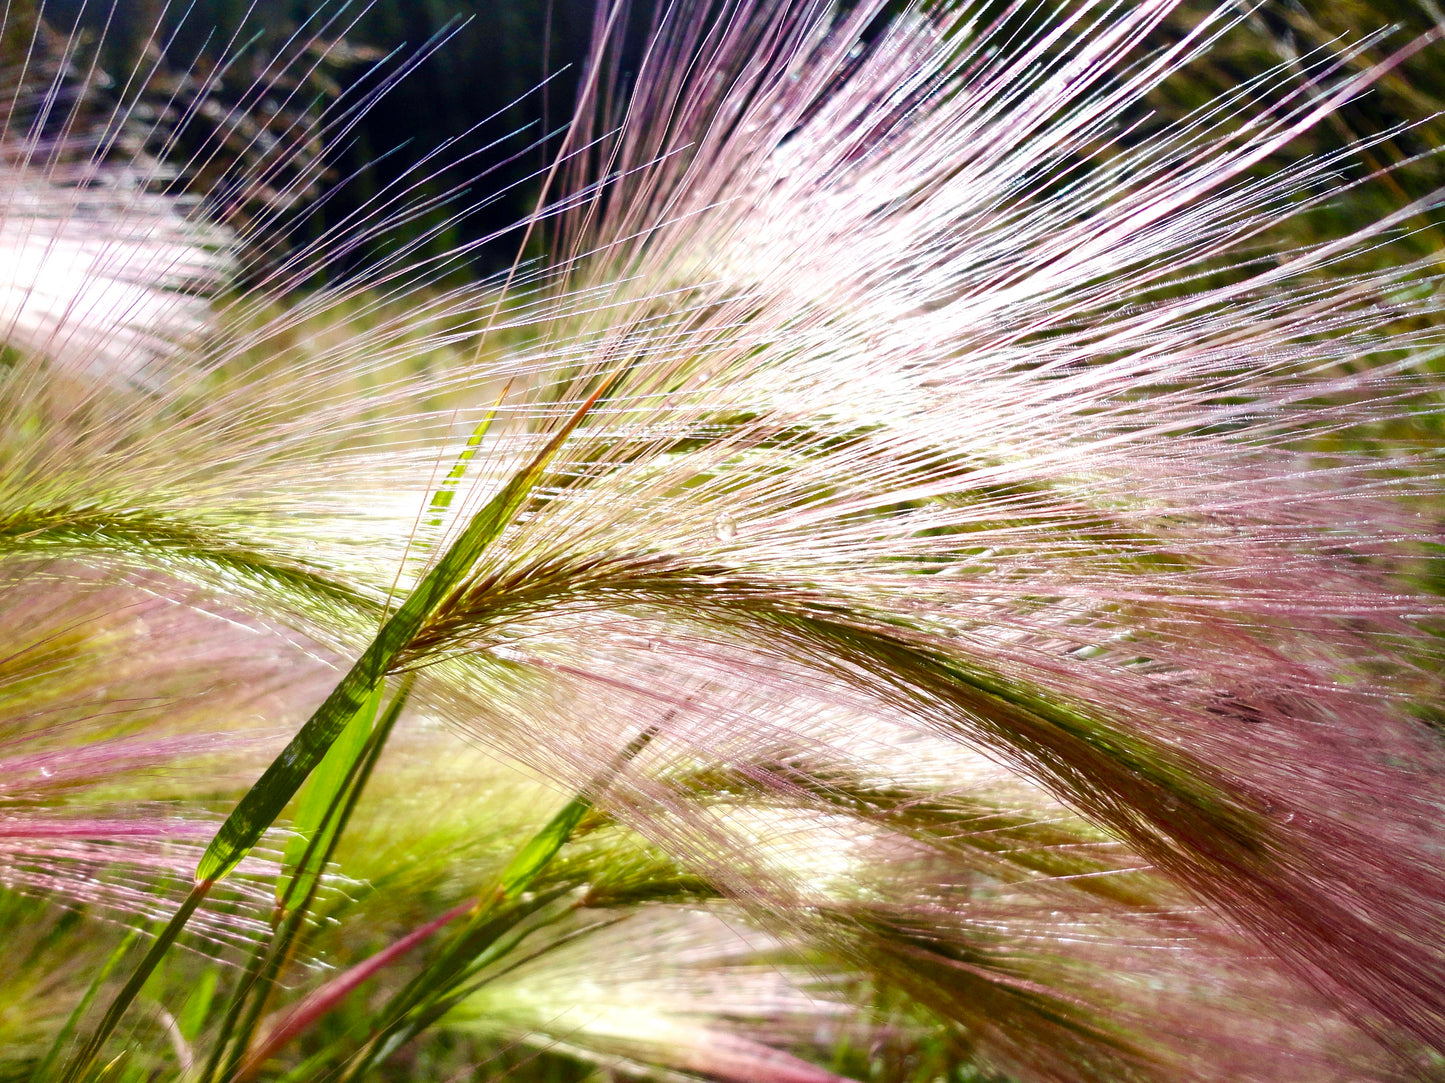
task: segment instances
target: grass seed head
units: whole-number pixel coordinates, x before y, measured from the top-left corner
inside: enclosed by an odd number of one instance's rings
[[[1189,1053],[1266,997],[1287,1029],[1324,1019],[1320,1063],[1367,1075],[1350,1026],[1285,976],[1254,977],[1220,912],[1368,1023],[1444,1048],[1440,804],[1438,599],[1424,573],[1439,542],[1438,271],[1424,261],[1389,259],[1392,241],[1431,201],[1303,247],[1273,240],[1337,186],[1343,155],[1260,168],[1394,64],[1320,60],[1308,92],[1281,68],[1169,125],[1147,116],[1149,98],[1231,25],[1223,10],[1170,38],[1175,3],[944,13],[762,2],[666,5],[628,87],[614,78],[626,25],[604,8],[579,107],[528,233],[548,232],[553,261],[462,289],[435,284],[464,251],[428,265],[407,243],[367,277],[279,304],[309,267],[406,218],[412,177],[304,250],[261,262],[262,227],[206,225],[224,186],[191,201],[164,193],[105,144],[41,154],[27,147],[56,120],[10,114],[0,166],[0,315],[14,362],[0,370],[0,564],[7,618],[0,786],[44,765],[46,802],[85,805],[69,818],[12,802],[6,830],[46,850],[46,874],[73,899],[141,910],[133,896],[78,887],[91,854],[63,851],[57,827],[144,870],[158,839],[188,839],[216,810],[174,782],[194,764],[217,765],[208,793],[231,789],[218,756],[294,727],[484,509],[505,508],[494,537],[438,595],[386,665],[418,673],[416,724],[441,719],[572,792],[644,731],[657,736],[597,797],[632,840],[571,871],[593,901],[642,897],[621,870],[645,868],[668,903],[727,896],[777,943],[905,992],[986,1062],[1040,1078],[1130,1078],[1155,1060],[1198,1073]],[[728,1078],[824,1079],[826,1074],[694,1021],[547,1014],[543,967],[522,968],[473,1003],[467,1026],[540,1029],[583,1050]],[[1200,1011],[1140,1009],[1163,986]],[[1285,1078],[1288,1058],[1260,1054],[1258,1078]],[[233,269],[246,289],[203,299]],[[476,433],[461,480],[443,482]],[[343,106],[314,123],[346,131]]]

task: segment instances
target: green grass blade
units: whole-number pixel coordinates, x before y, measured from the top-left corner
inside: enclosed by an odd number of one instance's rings
[[[247,1083],[262,1071],[267,1061],[338,1006],[365,982],[428,939],[447,924],[466,913],[472,904],[464,903],[442,914],[348,969],[312,993],[275,1023],[261,1042],[252,1048],[227,1077],[234,1083]]]
[[[195,885],[175,914],[162,931],[112,1003],[97,1029],[72,1061],[62,1077],[63,1083],[74,1083],[82,1077],[160,961],[184,927],[191,915],[209,893],[215,882],[203,879]]]
[[[485,550],[505,528],[544,475],[545,470],[572,431],[620,377],[605,380],[556,433],[527,466],[518,471],[478,513],[388,621],[348,673],[236,806],[203,855],[196,874],[198,880],[211,881],[226,876],[269,828],[348,723],[370,697],[434,611],[462,582]]]
[[[576,908],[578,900],[571,886],[552,886],[523,901],[516,901],[499,911],[500,893],[476,901],[466,925],[455,932],[438,956],[399,991],[374,1018],[386,1021],[373,1032],[341,1080],[348,1083],[382,1062],[420,1033],[441,1014],[433,1011],[439,1003],[446,1002],[475,972],[475,968],[514,946],[539,925],[553,922]]]
[[[651,726],[634,738],[605,769],[576,794],[508,862],[493,893],[478,900],[466,925],[455,933],[436,959],[395,995],[379,1017],[391,1020],[372,1035],[367,1048],[346,1080],[380,1062],[443,1015],[456,1002],[457,989],[474,977],[478,968],[520,943],[534,928],[528,922],[567,895],[568,887],[554,887],[514,909],[515,905],[571,837],[592,806],[596,795],[608,786],[622,767],[638,756],[656,734],[659,726]],[[576,902],[565,901],[561,910],[570,912]]]
[[[292,886],[302,874],[308,855],[316,849],[312,843],[333,815],[347,785],[354,776],[354,768],[368,747],[368,740],[382,703],[384,685],[378,685],[363,707],[344,728],[340,737],[324,756],[301,790],[292,835],[284,850],[282,871],[277,881],[276,892],[278,907],[285,909]]]
[[[465,447],[429,503],[428,510],[435,514],[427,523],[427,527],[438,528],[444,523],[444,512],[450,507],[457,488],[477,450],[489,431],[501,405],[513,384],[509,381],[491,409],[474,429]]]
[[[69,1016],[36,1070],[34,1078],[38,1080],[49,1079],[65,1046],[102,987],[141,934],[137,928],[128,934],[100,967],[81,999]]]
[[[201,1079],[202,1083],[215,1077],[229,1047],[232,1051],[224,1074],[232,1076],[251,1042],[279,973],[292,954],[319,887],[321,873],[328,864],[414,686],[414,677],[407,677],[348,764],[319,821],[314,836],[304,846],[294,878],[285,893],[278,892],[279,908],[291,908],[271,942],[257,953],[234,994],[221,1031]],[[293,907],[290,900],[299,886],[305,886],[301,901]],[[374,698],[379,710],[380,696]]]
[[[621,768],[637,756],[655,735],[658,727],[652,726],[634,738],[607,770],[577,794],[535,835],[515,854],[500,876],[499,890],[503,899],[514,899],[526,890],[566,843],[593,804],[593,795],[606,786]]]
[[[486,926],[484,936],[472,937],[473,950],[465,953],[463,965],[451,971],[446,981],[436,983],[389,1027],[374,1038],[362,1064],[377,1067],[498,976],[494,974],[477,975],[514,951],[540,929],[558,922],[576,911],[579,900],[562,889],[555,889],[544,896],[542,904],[536,902],[514,915],[510,921],[493,918]],[[597,926],[591,925],[585,930],[577,930],[577,936],[594,930]],[[563,937],[551,946],[565,942],[569,938]]]
[[[206,1019],[214,1002],[220,976],[220,969],[213,967],[202,972],[186,1001],[177,1021],[182,1037],[193,1043],[199,1038],[204,1028]]]
[[[521,895],[566,843],[582,819],[593,806],[591,795],[579,794],[568,802],[541,831],[536,834],[515,854],[502,873],[499,882],[499,890],[504,899],[513,899]]]

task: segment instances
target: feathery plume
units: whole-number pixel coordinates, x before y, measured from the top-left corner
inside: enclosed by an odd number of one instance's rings
[[[1200,48],[1219,19],[1132,68],[1120,64],[1172,10],[1162,2],[1120,13],[1084,4],[1001,50],[1009,20],[983,31],[956,20],[903,16],[870,39],[874,6],[837,16],[792,5],[729,7],[714,21],[689,8],[669,8],[644,59],[622,124],[594,153],[616,181],[575,210],[559,242],[572,261],[566,289],[588,306],[550,321],[517,376],[548,357],[555,375],[529,397],[544,430],[586,411],[529,501],[420,638],[430,651],[453,643],[563,676],[584,729],[571,747],[565,726],[529,738],[574,761],[602,736],[614,746],[652,698],[667,715],[661,746],[732,759],[772,732],[781,711],[808,715],[839,695],[985,750],[1035,778],[1347,998],[1438,1044],[1437,964],[1428,960],[1441,897],[1434,840],[1436,748],[1415,707],[1435,695],[1432,643],[1415,629],[1440,617],[1439,600],[1413,587],[1437,468],[1428,449],[1341,451],[1337,441],[1427,400],[1434,295],[1404,289],[1428,272],[1417,264],[1331,277],[1343,254],[1385,239],[1397,216],[1343,239],[1259,262],[1250,247],[1335,164],[1324,160],[1254,180],[1249,170],[1368,82],[1343,77],[1323,101],[1282,94],[1278,107],[1232,124],[1220,105],[1085,170],[1079,154],[1122,128],[1129,109]],[[505,718],[471,724],[495,740]]]
[[[1429,264],[1384,258],[1429,198],[1337,239],[1280,248],[1273,231],[1337,192],[1345,155],[1259,168],[1387,70],[1318,62],[1308,94],[1281,68],[1168,126],[1141,115],[1148,97],[1231,26],[1223,9],[1153,51],[1176,3],[932,11],[735,0],[661,8],[629,87],[620,85],[624,9],[605,5],[574,119],[525,235],[548,232],[553,262],[454,290],[433,285],[466,251],[429,263],[403,243],[368,278],[277,307],[272,299],[401,217],[428,164],[299,252],[267,254],[261,221],[230,237],[142,179],[94,210],[25,145],[11,117],[0,241],[35,263],[0,290],[16,362],[0,374],[0,571],[5,591],[5,838],[43,862],[9,884],[151,917],[132,880],[87,880],[99,860],[166,874],[243,788],[234,757],[294,736],[199,859],[204,890],[246,855],[360,708],[399,674],[414,674],[410,725],[444,722],[595,807],[560,835],[518,899],[474,888],[508,869],[500,842],[464,889],[419,891],[392,944],[411,948],[473,894],[469,923],[381,1010],[348,1072],[393,1052],[415,1023],[556,1044],[585,1058],[701,1078],[829,1080],[829,1046],[941,1039],[953,1060],[1036,1080],[1211,1076],[1235,1042],[1239,1078],[1385,1078],[1394,1070],[1357,1025],[1401,1049],[1445,1050],[1445,869],[1440,858],[1439,601],[1423,575],[1439,538],[1439,451],[1395,434],[1403,419],[1437,410],[1438,276]],[[226,1033],[201,1078],[262,1073],[273,1050]],[[906,1025],[841,1020],[845,1004],[905,1002]],[[233,267],[257,285],[209,307],[195,290]],[[600,964],[611,999],[601,1007],[558,993]],[[198,761],[215,768],[201,787],[154,783]],[[305,123],[342,134],[355,114],[345,101]],[[201,931],[255,929],[207,904]],[[612,959],[636,946],[636,981]]]

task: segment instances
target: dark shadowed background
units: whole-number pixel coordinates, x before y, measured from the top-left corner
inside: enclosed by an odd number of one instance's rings
[[[346,218],[404,176],[414,195],[437,200],[385,243],[413,243],[436,255],[497,234],[532,210],[559,130],[569,117],[593,24],[595,0],[380,0],[356,4],[327,0],[198,0],[186,4],[147,0],[48,0],[46,17],[64,35],[77,19],[93,41],[104,38],[100,60],[120,91],[121,74],[135,70],[153,26],[163,27],[169,72],[199,74],[178,94],[176,80],[157,80],[147,99],[154,111],[188,95],[205,94],[253,120],[264,136],[245,143],[249,152],[297,124],[329,104],[333,115],[391,78],[396,80],[349,130],[313,140],[317,182],[282,215],[295,245]],[[1433,0],[1274,0],[1245,15],[1221,45],[1155,96],[1156,123],[1169,123],[1217,95],[1279,65],[1293,70],[1303,93],[1318,93],[1307,70],[1326,56],[1344,57],[1344,72],[1363,71],[1422,34],[1443,31],[1445,16]],[[1382,174],[1320,210],[1304,226],[1333,236],[1445,185],[1439,157],[1421,158],[1445,143],[1445,74],[1429,51],[1384,74],[1373,89],[1300,140],[1294,154],[1316,153],[1390,132],[1362,156],[1359,176],[1378,169]],[[264,96],[246,98],[245,91],[276,56],[286,57],[314,35],[330,48],[315,52],[302,85],[282,84]],[[485,273],[507,265],[516,254],[518,234],[502,235],[478,245],[457,274]],[[1421,214],[1407,243],[1423,256],[1445,249],[1438,214]],[[243,226],[274,193],[250,193],[221,211]],[[1163,35],[1178,38],[1212,5],[1193,0],[1176,13]],[[657,0],[636,0],[630,10],[634,60]],[[317,272],[322,278],[340,275],[378,255],[375,242]],[[235,47],[246,42],[245,61],[221,72],[208,68],[209,60]],[[194,179],[200,190],[217,189],[215,173]],[[420,50],[428,55],[403,77],[396,78]],[[1281,158],[1261,164],[1264,171],[1288,165]]]

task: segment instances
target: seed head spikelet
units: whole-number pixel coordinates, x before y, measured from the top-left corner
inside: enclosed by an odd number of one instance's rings
[[[472,286],[439,286],[469,250],[430,259],[404,241],[371,272],[283,307],[276,298],[422,209],[428,161],[312,242],[284,250],[271,217],[225,212],[269,188],[286,205],[312,184],[293,154],[265,156],[185,199],[161,183],[164,158],[185,178],[208,175],[179,130],[152,133],[158,157],[125,161],[115,135],[143,113],[127,90],[98,129],[50,83],[33,119],[7,112],[0,237],[39,269],[0,285],[11,363],[0,371],[0,605],[7,607],[1,784],[41,767],[71,809],[13,806],[0,831],[41,855],[20,887],[154,916],[134,886],[172,873],[288,735],[292,741],[235,808],[199,866],[206,888],[257,845],[354,712],[404,671],[415,684],[395,755],[444,756],[439,720],[573,795],[564,839],[530,864],[514,930],[467,924],[476,960],[438,949],[465,987],[424,969],[386,1003],[366,1058],[426,1023],[558,1043],[585,1059],[729,1079],[834,1079],[782,1050],[943,1030],[967,1060],[1037,1079],[1210,1077],[1195,1051],[1238,1030],[1239,1079],[1388,1076],[1353,1027],[1445,1049],[1442,911],[1439,599],[1424,581],[1439,537],[1439,452],[1417,439],[1438,407],[1438,273],[1430,262],[1386,259],[1432,198],[1331,240],[1281,246],[1276,228],[1330,199],[1355,150],[1263,171],[1295,139],[1429,40],[1356,73],[1327,56],[1311,62],[1309,91],[1283,68],[1168,126],[1147,115],[1148,97],[1232,27],[1223,10],[1174,35],[1174,2],[955,13],[742,0],[665,5],[634,65],[622,7],[603,7],[580,107],[525,233],[548,232],[553,257]],[[482,803],[486,846],[455,852],[484,883],[514,867],[547,811]],[[345,135],[374,90],[295,120],[292,142]],[[861,984],[910,1004],[906,1025],[847,1018]],[[215,1058],[260,1073],[282,1047],[237,1040]],[[249,926],[206,903],[192,920],[213,939],[244,940]],[[294,107],[281,58],[235,106],[270,94]],[[344,26],[321,19],[282,51],[297,60]],[[601,1011],[558,992],[581,979],[615,991]],[[100,851],[119,858],[113,885],[78,885]],[[450,896],[389,940],[396,946],[459,904]],[[636,970],[583,977],[636,941]],[[417,883],[451,876],[416,848]],[[1307,1047],[1235,1020],[1268,1017]],[[362,914],[404,905],[357,890]],[[275,899],[243,876],[238,905]],[[305,1003],[336,1011],[350,984]],[[207,303],[227,274],[247,287]],[[1257,943],[1289,965],[1261,967]]]
[[[639,606],[638,638],[725,606],[747,640],[995,750],[1106,824],[1300,960],[1315,956],[1356,995],[1422,1034],[1433,1033],[1434,964],[1415,965],[1428,934],[1416,888],[1388,881],[1377,830],[1404,842],[1398,820],[1428,817],[1422,781],[1351,761],[1353,784],[1394,804],[1371,829],[1354,803],[1343,816],[1332,764],[1356,740],[1424,754],[1430,738],[1411,732],[1403,688],[1350,689],[1415,620],[1440,610],[1389,573],[1427,532],[1382,491],[1409,460],[1311,463],[1301,442],[1319,425],[1354,427],[1411,383],[1405,365],[1383,366],[1364,377],[1334,368],[1348,356],[1378,352],[1376,298],[1419,268],[1330,284],[1314,276],[1341,248],[1309,251],[1219,287],[1171,298],[1172,286],[1246,241],[1323,165],[1254,182],[1244,172],[1321,115],[1317,102],[1296,103],[1230,134],[1209,116],[1045,202],[1037,228],[1030,184],[1168,72],[1183,50],[1114,81],[1110,61],[1168,13],[1161,4],[1085,28],[1064,70],[980,61],[962,84],[946,83],[948,57],[918,43],[927,26],[871,46],[837,90],[837,64],[867,19],[787,40],[788,16],[748,27],[787,39],[774,66],[758,63],[754,39],[688,63],[704,47],[685,35],[658,71],[706,71],[695,87],[640,80],[637,128],[657,133],[633,161],[623,134],[615,168],[621,188],[595,207],[593,282],[615,281],[604,322],[583,324],[595,352],[550,399],[565,404],[626,358],[626,383],[578,438],[575,471],[498,554],[537,609],[575,601],[595,558],[559,571],[563,548],[615,553],[641,534],[654,547],[630,559],[655,570],[658,549],[726,554],[657,583],[600,584],[604,627],[618,628],[613,599]],[[894,44],[932,60],[931,111],[877,106]],[[472,603],[517,630],[509,592],[480,572]],[[1370,499],[1365,532],[1337,519],[1339,504]],[[826,110],[856,87],[858,116],[850,126]],[[1433,347],[1429,330],[1390,339],[1390,350]],[[972,137],[979,112],[1009,143]],[[625,658],[592,663],[616,682]],[[1287,768],[1301,757],[1320,773],[1303,779]],[[707,536],[724,515],[740,537]],[[970,575],[974,552],[1002,567]],[[781,444],[801,461],[754,454]],[[1361,561],[1347,568],[1336,557],[1342,541]],[[571,629],[546,646],[575,651]],[[964,551],[937,539],[969,534]]]

